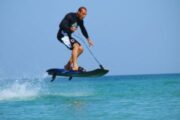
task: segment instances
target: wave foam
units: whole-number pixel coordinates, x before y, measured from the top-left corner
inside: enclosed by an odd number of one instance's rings
[[[19,81],[15,81],[15,82],[11,84],[6,86],[7,87],[2,88],[0,92],[0,100],[4,100],[19,99],[25,99],[32,98],[37,96],[40,90],[40,89],[36,87],[35,88],[31,85],[33,84],[27,83],[29,82],[21,83]]]

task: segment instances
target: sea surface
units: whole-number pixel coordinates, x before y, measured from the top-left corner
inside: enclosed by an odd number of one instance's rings
[[[40,78],[24,78],[8,79],[0,78],[0,120],[180,120],[180,74],[166,74],[162,75],[144,75],[122,76],[108,76],[97,78],[74,78],[70,81],[66,78],[58,77],[54,82],[50,82],[51,78],[47,76]]]

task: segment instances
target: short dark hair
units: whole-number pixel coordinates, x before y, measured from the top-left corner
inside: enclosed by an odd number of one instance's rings
[[[86,7],[83,6],[79,8],[78,11],[82,11],[82,9],[86,10],[87,11]]]

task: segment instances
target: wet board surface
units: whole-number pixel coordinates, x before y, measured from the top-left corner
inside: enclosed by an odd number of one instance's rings
[[[63,69],[53,68],[48,70],[47,69],[47,73],[50,75],[59,76],[74,77],[98,77],[103,76],[109,72],[109,70],[103,69],[96,69],[89,71],[81,72],[83,71],[76,71]]]

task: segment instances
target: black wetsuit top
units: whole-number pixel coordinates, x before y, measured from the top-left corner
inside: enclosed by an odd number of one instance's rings
[[[84,26],[83,20],[81,20],[77,17],[77,13],[68,13],[61,22],[59,26],[58,37],[58,38],[64,36],[60,33],[62,33],[62,31],[68,34],[68,35],[71,39],[71,34],[73,33],[70,29],[70,27],[74,27],[78,28],[76,27],[80,26],[82,33],[86,38],[89,38],[88,34],[85,27]]]

